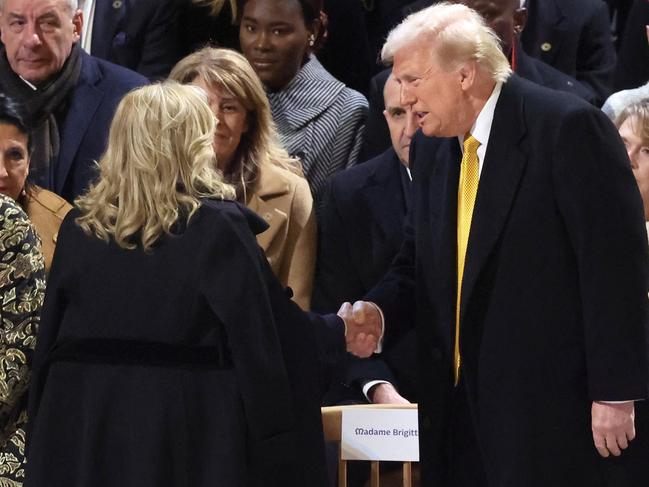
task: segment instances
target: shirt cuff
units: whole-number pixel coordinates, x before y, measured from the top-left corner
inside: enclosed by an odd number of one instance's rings
[[[369,381],[363,386],[362,391],[364,395],[371,404],[373,402],[369,396],[368,394],[371,388],[377,385],[382,384],[390,384],[390,382],[383,380],[373,380]]]
[[[596,402],[604,404],[625,404],[631,402],[642,401],[642,399],[632,399],[634,400],[618,401],[594,401]]]

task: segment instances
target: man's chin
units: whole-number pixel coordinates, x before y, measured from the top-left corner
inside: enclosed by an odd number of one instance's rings
[[[29,68],[21,67],[16,73],[22,78],[30,83],[35,84],[35,85],[41,83],[49,78],[52,74],[51,70],[44,67],[38,68]]]

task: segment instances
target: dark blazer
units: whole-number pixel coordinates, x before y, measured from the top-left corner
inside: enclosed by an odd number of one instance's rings
[[[148,485],[191,486],[325,485],[324,452],[320,414],[316,349],[343,348],[342,335],[316,335],[315,328],[326,329],[324,319],[312,315],[312,321],[288,298],[274,276],[249,226],[260,232],[267,226],[256,215],[233,202],[205,201],[187,227],[172,236],[163,236],[151,251],[127,250],[87,235],[74,222],[79,213],[72,210],[61,227],[39,333],[29,405],[30,430],[28,486],[83,486]],[[335,316],[330,323],[341,328]]]
[[[615,91],[639,87],[649,81],[649,45],[647,38],[645,26],[649,24],[649,3],[645,0],[635,0],[631,8],[620,45],[619,56],[615,80]]]
[[[616,65],[616,55],[610,28],[610,20],[607,5],[600,0],[528,0],[526,6],[529,12],[528,21],[522,35],[522,41],[525,52],[531,56],[539,59],[580,81],[594,92],[597,106],[601,106],[611,93],[614,73]]]
[[[526,54],[519,41],[516,45],[516,74],[524,78],[546,87],[573,94],[593,104],[598,104],[598,99],[591,90],[571,77],[547,64]],[[382,112],[385,108],[384,103],[383,90],[386,82],[391,72],[391,67],[372,77],[370,88],[368,118],[366,123],[365,138],[362,150],[363,160],[373,157],[389,147],[391,143],[387,123]]]
[[[95,176],[95,163],[104,151],[110,125],[117,105],[123,96],[132,89],[147,84],[147,79],[136,73],[108,62],[90,56],[80,50],[82,59],[81,72],[76,86],[69,102],[69,107],[62,126],[60,152],[56,167],[53,188],[46,188],[60,195],[70,202],[87,188],[90,182]]]
[[[326,312],[336,311],[343,301],[354,301],[360,298],[380,280],[402,243],[402,227],[407,208],[402,179],[403,166],[398,159],[394,150],[390,148],[378,157],[337,174],[329,181],[323,202],[322,214],[319,220],[319,237],[317,274],[312,304],[314,310]]]
[[[353,302],[363,297],[383,276],[400,247],[403,239],[402,229],[408,205],[409,192],[406,171],[391,147],[378,157],[335,175],[328,184],[319,221],[319,240],[316,279],[312,303],[313,309],[320,312],[335,312],[344,301]],[[346,394],[347,388],[334,386],[327,399],[331,403],[343,402],[359,396],[358,391],[367,380],[380,379],[393,382],[402,393],[412,397],[414,390],[414,344],[396,348],[374,358],[362,360],[350,356],[341,367],[339,379],[345,384],[354,387],[350,395]]]
[[[176,0],[127,0],[117,1],[101,0],[96,2],[93,24],[91,49],[92,55],[133,70],[152,80],[164,79],[181,56],[178,18],[180,2]]]
[[[515,75],[503,86],[495,111],[477,195],[464,270],[461,310],[462,387],[453,387],[453,361],[456,290],[456,208],[461,151],[458,139],[416,138],[411,154],[414,176],[413,198],[403,245],[388,274],[366,298],[381,305],[386,317],[386,346],[408,331],[399,327],[406,317],[416,317],[418,339],[420,435],[423,485],[444,485],[450,441],[458,442],[456,424],[474,430],[489,484],[504,487],[605,485],[609,462],[599,457],[593,445],[590,414],[592,400],[629,400],[647,397],[648,373],[647,317],[648,249],[641,200],[618,132],[602,112],[576,98],[535,85]],[[456,413],[455,404],[466,404],[466,413]],[[646,468],[642,479],[630,485],[643,485],[648,481]]]

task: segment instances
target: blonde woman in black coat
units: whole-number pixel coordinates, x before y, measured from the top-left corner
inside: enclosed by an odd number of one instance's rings
[[[128,94],[118,107],[110,133],[107,151],[100,162],[100,180],[81,198],[62,224],[50,277],[35,360],[29,408],[31,423],[26,486],[71,487],[304,485],[311,471],[322,463],[322,442],[317,393],[317,357],[312,357],[318,329],[333,348],[343,349],[339,318],[311,327],[298,307],[289,301],[271,272],[251,230],[263,230],[264,222],[231,200],[235,194],[214,169],[213,135],[216,122],[201,89],[172,83],[145,87]],[[299,333],[300,344],[291,341]]]

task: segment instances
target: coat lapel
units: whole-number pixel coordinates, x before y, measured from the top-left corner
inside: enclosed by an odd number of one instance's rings
[[[400,171],[400,162],[393,152],[388,164],[383,164],[377,168],[369,179],[366,186],[363,190],[366,196],[367,205],[370,210],[382,217],[377,219],[377,226],[383,237],[397,251],[402,239],[402,224],[406,210]]]
[[[82,61],[81,72],[78,83],[75,89],[63,127],[62,145],[56,167],[55,192],[62,195],[64,185],[73,162],[82,141],[90,125],[95,113],[103,98],[104,92],[95,86],[101,77],[96,65],[90,56],[81,51]]]
[[[495,111],[486,155],[480,179],[469,239],[463,281],[461,310],[463,314],[470,299],[478,277],[496,244],[505,225],[527,162],[527,157],[521,149],[520,144],[526,130],[523,115],[523,99],[517,93],[520,80],[514,75],[503,87]]]
[[[278,201],[283,197],[289,193],[289,186],[282,178],[274,177],[275,171],[275,167],[262,167],[259,171],[259,181],[254,192],[249,195],[246,206],[266,221],[269,226],[265,231],[257,235],[257,239],[258,243],[267,254],[269,252],[271,245],[276,244],[279,233],[286,232],[289,215],[278,207]]]

